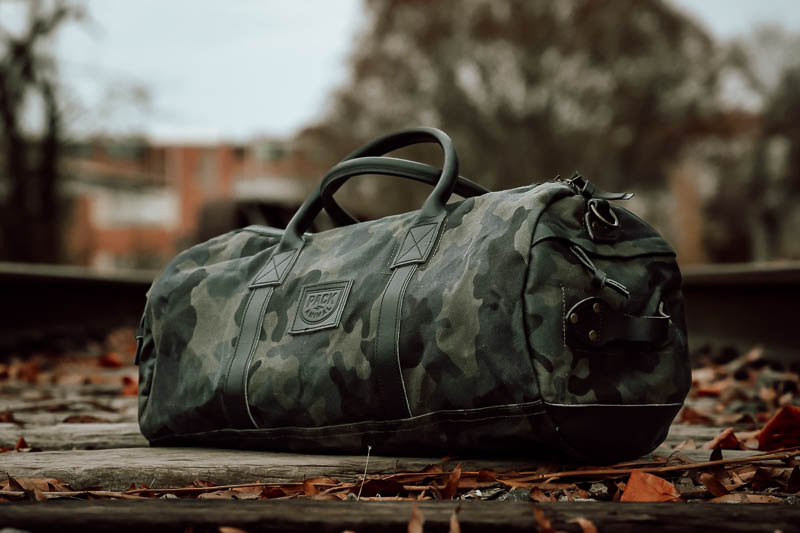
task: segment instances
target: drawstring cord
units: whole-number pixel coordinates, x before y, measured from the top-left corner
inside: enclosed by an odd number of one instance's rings
[[[612,279],[608,278],[605,272],[597,268],[595,264],[591,260],[583,249],[573,244],[571,244],[569,249],[575,257],[592,273],[594,281],[600,288],[609,287],[621,293],[626,299],[630,299],[630,292],[624,285]]]

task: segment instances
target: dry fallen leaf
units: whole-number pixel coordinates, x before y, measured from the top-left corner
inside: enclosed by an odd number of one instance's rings
[[[765,451],[769,451],[787,447],[791,447],[800,445],[800,407],[792,405],[785,405],[769,420],[758,435],[759,450]]]
[[[550,521],[546,516],[544,512],[540,507],[534,506],[532,510],[535,522],[537,533],[560,533],[554,529]]]
[[[72,415],[65,418],[62,422],[65,423],[72,423],[76,424],[87,423],[110,423],[109,420],[98,417],[91,415],[80,414],[78,415]]]
[[[712,440],[703,445],[704,449],[713,449],[718,448],[723,449],[736,450],[743,449],[743,447],[737,438],[732,427],[728,427],[719,434]]]
[[[19,426],[24,426],[24,422],[21,421],[15,418],[13,412],[10,410],[5,410],[0,413],[0,423],[11,423],[15,424]]]
[[[457,515],[460,510],[460,505],[456,507],[451,515],[449,525],[449,533],[461,533],[461,530]]]
[[[624,491],[619,501],[626,502],[654,502],[681,501],[681,496],[679,492],[673,484],[657,476],[639,470],[635,470],[631,473]]]
[[[581,528],[583,533],[598,533],[597,529],[593,522],[587,519],[582,517],[578,517],[567,521],[570,523],[577,523]]]
[[[423,526],[425,521],[424,516],[417,503],[413,502],[411,506],[411,516],[407,528],[407,533],[423,533]]]
[[[718,480],[715,476],[709,473],[702,473],[699,478],[700,482],[709,490],[714,497],[717,497],[725,495],[729,493],[728,489],[724,486],[722,482]]]
[[[461,465],[459,464],[453,471],[450,475],[444,488],[442,491],[442,498],[448,500],[452,499],[456,496],[458,489],[459,483],[461,476]]]
[[[761,495],[741,493],[733,493],[714,498],[708,501],[716,503],[773,503],[783,503],[782,499],[777,497],[766,495]]]

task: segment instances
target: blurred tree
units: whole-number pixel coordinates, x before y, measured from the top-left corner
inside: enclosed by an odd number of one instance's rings
[[[747,146],[745,152],[732,150],[725,161],[715,161],[718,167],[726,166],[717,194],[709,201],[706,210],[716,229],[705,236],[712,257],[721,261],[763,261],[782,258],[800,258],[800,243],[796,236],[800,228],[800,214],[796,208],[800,200],[800,94],[796,91],[800,80],[800,35],[792,34],[773,26],[760,26],[750,34],[737,39],[730,45],[725,58],[725,79],[737,81],[731,85],[734,93],[744,107],[749,107],[757,125],[752,134],[741,136]],[[733,69],[737,76],[728,76]]]
[[[0,170],[0,258],[7,260],[41,262],[57,262],[61,256],[60,241],[61,204],[58,192],[59,159],[63,126],[59,98],[59,86],[54,58],[48,46],[53,35],[65,21],[81,17],[83,12],[80,8],[65,1],[51,2],[29,1],[27,25],[21,32],[14,32],[0,26],[0,145],[3,153]],[[32,132],[24,126],[30,116],[32,106],[37,104],[42,120],[41,126]]]
[[[350,81],[335,94],[329,114],[323,121],[302,133],[327,146],[332,161],[375,135],[414,125],[429,125],[444,128],[456,141],[464,174],[494,188],[516,186],[581,170],[608,189],[661,184],[676,155],[692,135],[702,130],[717,109],[718,57],[714,43],[699,26],[661,0],[615,0],[512,0],[501,2],[493,0],[366,0],[367,22],[353,53]],[[408,195],[393,195],[394,209],[413,207],[419,198],[408,199]],[[386,188],[385,179],[376,194]]]

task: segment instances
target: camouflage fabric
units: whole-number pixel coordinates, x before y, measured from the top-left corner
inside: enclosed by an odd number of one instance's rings
[[[583,223],[587,200],[568,183],[557,181],[451,202],[431,256],[411,274],[402,299],[397,341],[400,369],[411,416],[388,420],[379,400],[374,355],[380,298],[392,273],[390,264],[417,213],[408,213],[306,236],[305,243],[284,282],[272,294],[246,375],[246,401],[257,428],[237,430],[227,426],[222,389],[242,325],[250,283],[271,257],[280,237],[273,230],[254,226],[228,233],[182,252],[166,268],[149,292],[141,329],[139,419],[142,432],[154,445],[206,445],[304,451],[361,452],[371,444],[375,453],[488,452],[543,454],[550,450],[584,460],[611,460],[643,455],[658,445],[689,388],[689,373],[679,274],[671,248],[646,224],[615,204],[623,235],[614,243],[598,244],[589,238]],[[566,337],[566,310],[586,296],[597,296],[630,315],[654,316],[660,307],[672,318],[669,341],[656,346],[639,343],[616,343],[600,349],[571,346]],[[294,330],[305,290],[322,282],[349,282],[349,291],[336,326],[305,332]],[[599,436],[585,416],[592,408],[609,425],[638,424],[643,433],[625,445],[618,434]],[[569,250],[576,245],[612,279],[628,287],[629,299],[595,283],[586,266]]]

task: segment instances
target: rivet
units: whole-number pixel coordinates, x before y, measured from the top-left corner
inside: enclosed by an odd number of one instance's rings
[[[595,330],[591,330],[588,335],[590,341],[595,342],[599,339],[599,335],[598,331]]]
[[[594,303],[592,308],[595,313],[600,313],[601,309],[601,308],[600,304],[596,302],[597,303]]]
[[[579,320],[579,317],[577,313],[572,313],[569,318],[570,322],[573,324],[577,324]]]

